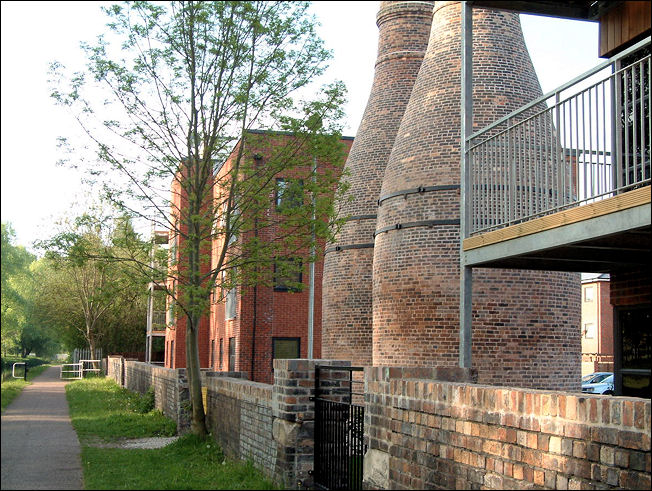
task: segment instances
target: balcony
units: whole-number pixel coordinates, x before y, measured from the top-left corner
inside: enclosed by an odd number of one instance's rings
[[[651,146],[650,89],[650,36],[640,42],[564,85],[466,138],[464,149],[464,200],[462,264],[466,266],[498,267],[606,273],[646,265],[650,247],[650,150]],[[647,48],[647,56],[634,55]]]
[[[162,333],[164,336],[166,329],[166,311],[156,310],[151,311],[151,328],[147,334],[153,334]]]

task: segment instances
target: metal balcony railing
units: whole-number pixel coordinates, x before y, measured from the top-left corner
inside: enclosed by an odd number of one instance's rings
[[[155,331],[166,330],[166,311],[156,311],[156,310],[152,312],[152,330]]]
[[[467,178],[466,215],[468,235],[481,233],[515,224],[569,208],[595,202],[650,183],[650,150],[651,146],[650,89],[651,69],[649,37],[580,76],[470,136],[465,142]]]

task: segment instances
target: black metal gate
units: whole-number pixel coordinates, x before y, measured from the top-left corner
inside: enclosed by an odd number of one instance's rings
[[[315,381],[315,432],[314,479],[315,487],[319,489],[343,489],[362,490],[363,458],[365,452],[364,437],[364,421],[363,390],[354,390],[354,386],[359,387],[363,383],[361,377],[354,377],[354,372],[362,372],[363,368],[357,367],[316,366]]]

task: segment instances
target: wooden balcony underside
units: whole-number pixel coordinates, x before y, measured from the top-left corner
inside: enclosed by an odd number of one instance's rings
[[[514,268],[590,272],[607,272],[648,266],[650,251],[650,185],[599,202],[577,207],[469,238],[463,241],[463,260],[468,266],[481,267]]]

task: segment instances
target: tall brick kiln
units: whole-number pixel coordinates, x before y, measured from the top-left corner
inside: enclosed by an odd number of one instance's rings
[[[459,349],[460,131],[461,2],[435,2],[428,48],[398,130],[377,196],[373,199],[371,186],[367,188],[362,164],[350,165],[353,187],[360,196],[346,212],[352,215],[377,215],[373,253],[373,342],[372,363],[376,366],[457,366]],[[473,316],[473,367],[479,370],[479,382],[540,388],[579,390],[580,367],[579,302],[579,274],[548,272],[474,269]],[[474,8],[474,129],[480,128],[542,94],[524,42],[518,14]],[[356,320],[365,316],[350,305],[341,279],[325,276],[324,305],[335,313],[324,312],[324,319],[355,311],[324,336],[324,355],[366,363],[369,358],[367,324]],[[364,289],[364,280],[358,272],[360,251],[354,249],[349,255],[331,256],[347,259],[339,269],[339,278],[346,272],[350,279],[345,288],[359,295]],[[374,220],[355,222],[340,237],[341,244],[359,243]],[[363,123],[351,153],[362,162],[377,153],[378,149],[359,137],[367,131]],[[374,91],[392,91],[391,84],[374,86]],[[353,346],[338,342],[339,335]]]
[[[406,1],[402,2],[381,2],[377,18],[379,33],[378,54],[375,66],[375,76],[365,112],[345,167],[350,175],[349,201],[341,202],[342,214],[351,216],[337,237],[336,243],[327,249],[324,264],[322,333],[324,358],[353,359],[358,363],[370,365],[372,361],[372,286],[373,235],[376,223],[377,201],[384,172],[395,137],[428,43],[434,2]]]

